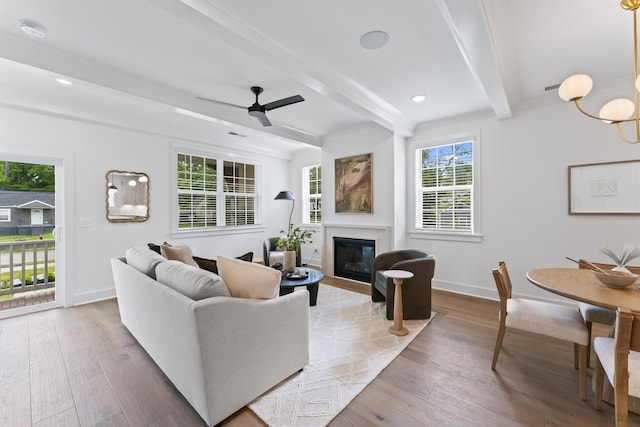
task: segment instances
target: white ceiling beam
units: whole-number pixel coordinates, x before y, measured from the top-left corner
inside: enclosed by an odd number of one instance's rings
[[[211,113],[204,109],[203,103],[197,101],[192,95],[142,77],[125,72],[105,64],[95,62],[82,57],[23,38],[8,33],[0,32],[0,36],[5,42],[0,45],[0,57],[49,71],[152,101],[167,105],[167,107],[176,107],[213,117]],[[267,128],[256,125],[257,121],[247,115],[227,114],[221,108],[221,112],[216,112],[214,119],[253,129],[294,142],[300,142],[318,147],[322,146],[322,139],[318,136],[275,125]]]
[[[461,53],[478,85],[484,91],[497,118],[503,119],[512,118],[512,110],[510,106],[502,70],[492,38],[484,6],[482,0],[467,0],[463,1],[449,0],[435,0],[448,27],[458,46]]]
[[[368,119],[403,136],[412,136],[417,123],[409,119],[393,106],[370,90],[338,73],[333,67],[324,63],[303,49],[294,50],[288,46],[295,46],[295,41],[287,42],[287,46],[259,32],[212,4],[214,1],[198,0],[179,0],[184,4],[208,18],[208,23],[187,15],[176,6],[176,3],[170,0],[150,0],[176,15],[180,14],[185,19],[230,45],[278,70],[287,69],[286,74],[319,93],[328,97]]]

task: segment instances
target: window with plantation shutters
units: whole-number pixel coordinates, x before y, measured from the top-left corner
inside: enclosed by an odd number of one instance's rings
[[[321,165],[312,165],[314,166],[304,167],[302,171],[303,193],[303,224],[322,224],[322,208],[321,204],[322,192],[322,184]]]
[[[416,214],[416,229],[453,232],[474,233],[474,211],[473,207],[474,191],[474,140],[466,140],[451,144],[422,148],[416,151],[418,189],[417,193]]]
[[[246,225],[251,225],[255,224],[255,190],[256,186],[255,177],[255,166],[250,164],[241,163],[228,161],[224,161],[223,174],[224,187],[225,225],[231,226]]]
[[[182,230],[195,229],[206,229],[215,227],[252,225],[256,224],[256,165],[230,161],[183,153],[177,153],[177,175],[178,229]]]

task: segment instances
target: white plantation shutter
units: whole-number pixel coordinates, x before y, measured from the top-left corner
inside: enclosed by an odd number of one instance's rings
[[[321,165],[313,165],[302,169],[303,195],[303,224],[321,224],[322,220],[322,186]]]
[[[215,227],[247,225],[256,224],[256,165],[246,163],[227,161],[183,153],[177,153],[178,229],[203,229]]]
[[[425,148],[416,149],[418,193],[418,202],[416,206],[416,229],[473,233],[474,223],[473,213],[474,173],[473,140],[466,140],[457,143]]]

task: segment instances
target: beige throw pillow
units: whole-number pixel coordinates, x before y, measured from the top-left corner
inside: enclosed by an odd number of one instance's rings
[[[260,299],[269,299],[278,296],[281,278],[281,274],[278,270],[258,264],[250,262],[218,256],[217,259],[217,265],[220,275],[226,284],[233,297]]]
[[[171,246],[163,244],[161,247],[161,252],[163,256],[169,260],[176,260],[195,267],[199,267],[199,265],[195,262],[193,258],[193,254],[189,246],[185,244],[177,246]]]

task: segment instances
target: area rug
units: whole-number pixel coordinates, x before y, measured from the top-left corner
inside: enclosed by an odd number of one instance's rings
[[[435,313],[428,320],[410,320],[403,322],[409,331],[408,336],[400,337],[388,333],[388,329],[392,322],[386,319],[384,303],[372,303],[370,296],[320,284],[317,306],[310,308],[310,364],[301,372],[291,377],[254,401],[249,406],[264,422],[273,427],[294,426],[325,426],[381,372],[415,337],[434,317]]]

